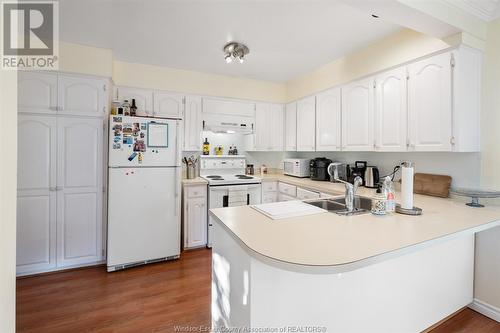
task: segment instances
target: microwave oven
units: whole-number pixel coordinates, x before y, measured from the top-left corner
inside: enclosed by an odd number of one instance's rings
[[[284,159],[283,164],[283,166],[284,174],[296,177],[302,177],[300,178],[309,177],[310,175],[310,159],[294,158],[290,158],[292,159]]]

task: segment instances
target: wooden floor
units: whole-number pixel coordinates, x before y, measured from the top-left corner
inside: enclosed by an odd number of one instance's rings
[[[205,249],[183,252],[181,260],[144,266],[107,274],[104,266],[90,268],[42,276],[19,279],[17,285],[17,332],[45,333],[116,332],[132,332],[136,333],[151,332],[175,332],[174,325],[208,327],[210,323],[211,251]],[[433,330],[432,333],[500,333],[500,324],[470,309],[465,309]]]

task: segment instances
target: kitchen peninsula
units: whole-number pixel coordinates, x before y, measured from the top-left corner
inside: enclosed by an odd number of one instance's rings
[[[217,327],[249,327],[261,329],[273,329],[290,326],[314,329],[326,328],[326,332],[415,332],[424,330],[472,302],[474,263],[474,233],[500,225],[500,207],[469,208],[460,200],[415,195],[415,204],[424,210],[423,216],[390,215],[381,217],[368,214],[346,217],[327,212],[312,215],[273,220],[248,206],[214,209],[209,212],[214,219],[212,317],[213,325]],[[322,182],[323,187],[319,190],[341,195],[342,185]],[[302,180],[280,175],[273,178],[299,185]],[[314,182],[306,179],[302,185],[312,187]],[[363,189],[361,195],[370,195],[371,190]]]

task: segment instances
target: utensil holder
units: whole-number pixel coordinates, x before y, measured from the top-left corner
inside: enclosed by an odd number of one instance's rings
[[[186,175],[187,179],[192,179],[196,178],[196,166],[194,165],[188,165],[187,168]]]

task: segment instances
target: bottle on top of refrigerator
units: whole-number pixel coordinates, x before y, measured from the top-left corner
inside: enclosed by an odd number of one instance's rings
[[[136,116],[137,112],[137,108],[135,99],[132,99],[132,104],[130,108],[130,115],[132,116]]]
[[[393,182],[389,176],[387,176],[384,181],[383,186],[383,191],[381,191],[385,194],[386,198],[386,211],[387,213],[391,213],[395,212],[395,205],[396,207],[395,198],[395,194]]]
[[[210,145],[207,138],[205,138],[205,140],[203,144],[203,155],[209,155],[210,151]]]
[[[123,111],[123,115],[126,116],[130,116],[130,104],[128,100],[124,100],[123,104],[122,105]]]

